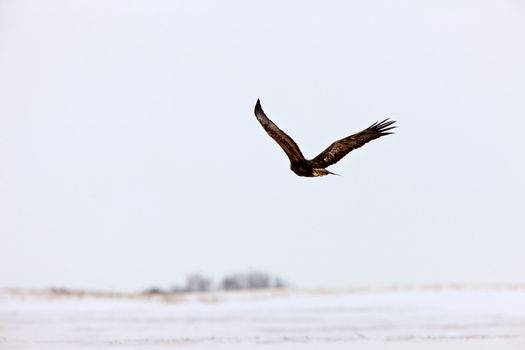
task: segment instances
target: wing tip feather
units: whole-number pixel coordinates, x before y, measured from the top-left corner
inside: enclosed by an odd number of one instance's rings
[[[260,104],[260,99],[258,98],[256,102],[256,104],[254,110],[255,114],[256,114],[261,111],[262,111],[261,102]]]
[[[379,132],[381,136],[391,134],[393,133],[388,131],[398,127],[396,126],[398,125],[392,125],[397,122],[388,118],[385,119],[379,122],[376,122],[369,127],[369,129],[373,129],[374,131]]]

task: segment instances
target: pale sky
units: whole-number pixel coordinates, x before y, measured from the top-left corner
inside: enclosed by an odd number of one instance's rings
[[[231,272],[257,269],[276,274],[298,287],[336,287],[404,283],[503,283],[525,282],[525,97],[525,4],[521,0],[463,1],[216,1],[0,0],[0,287],[63,287],[103,289],[141,289],[154,285],[164,287],[183,282],[187,273],[198,272],[217,278]],[[397,133],[368,143],[329,169],[341,177],[301,178],[290,171],[287,157],[256,121],[252,110],[259,97],[268,116],[297,141],[306,157],[313,157],[332,142],[388,117],[398,121]]]

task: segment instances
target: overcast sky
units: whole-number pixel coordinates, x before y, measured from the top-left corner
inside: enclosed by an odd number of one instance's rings
[[[38,287],[57,286],[105,289],[136,289],[182,283],[187,273],[200,272],[216,278],[231,272],[258,269],[277,274],[298,287],[334,287],[404,283],[496,283],[525,281],[525,138],[525,6],[523,1],[219,1],[54,1],[0,0],[0,287]],[[330,168],[341,177],[301,178],[290,171],[287,157],[256,121],[252,110],[259,97],[268,116],[297,141],[306,157],[313,157],[332,142],[390,116],[399,124],[396,134],[373,141]]]

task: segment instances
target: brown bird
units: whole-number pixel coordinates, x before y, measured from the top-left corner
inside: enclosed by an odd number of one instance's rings
[[[274,139],[284,151],[290,160],[290,169],[299,176],[312,177],[322,176],[330,174],[337,175],[325,169],[327,167],[337,162],[351,151],[360,147],[370,141],[386,135],[392,134],[391,130],[397,127],[392,125],[395,121],[387,119],[373,124],[362,131],[334,142],[327,148],[314,158],[310,160],[305,159],[300,149],[293,139],[280,129],[265,114],[258,99],[255,106],[255,114],[257,119],[263,127],[270,137]]]

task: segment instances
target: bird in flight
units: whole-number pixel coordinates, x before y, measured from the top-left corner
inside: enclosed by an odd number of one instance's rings
[[[351,151],[362,146],[370,141],[386,135],[392,134],[391,130],[397,127],[392,125],[395,121],[387,119],[373,124],[367,128],[357,133],[334,142],[327,148],[314,158],[310,160],[305,159],[300,149],[293,139],[280,129],[265,114],[258,99],[256,103],[254,112],[257,119],[263,127],[270,137],[274,139],[284,151],[290,160],[290,167],[293,172],[299,176],[310,177],[316,177],[330,174],[337,175],[325,169],[327,167],[337,162]]]

